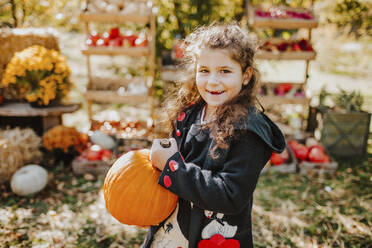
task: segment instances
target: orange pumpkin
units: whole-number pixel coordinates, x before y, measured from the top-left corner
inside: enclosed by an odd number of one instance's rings
[[[143,149],[129,152],[119,158],[110,169],[107,174],[104,183],[104,195],[106,208],[111,215],[119,221],[124,224],[142,226],[157,225],[162,221],[169,216],[176,206],[178,199],[176,195],[159,185],[158,181],[161,172],[153,167],[149,157],[149,149]]]

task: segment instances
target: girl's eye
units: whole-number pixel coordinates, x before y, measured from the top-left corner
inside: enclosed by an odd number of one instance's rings
[[[222,73],[230,73],[232,71],[225,69],[221,70]]]
[[[198,71],[201,73],[207,73],[209,71],[205,69],[202,69]]]

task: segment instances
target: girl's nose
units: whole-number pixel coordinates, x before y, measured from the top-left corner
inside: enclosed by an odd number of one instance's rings
[[[219,84],[219,79],[218,77],[215,73],[211,73],[207,80],[208,84]]]

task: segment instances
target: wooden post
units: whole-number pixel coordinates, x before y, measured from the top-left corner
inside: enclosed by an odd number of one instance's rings
[[[150,101],[150,108],[151,113],[150,114],[152,119],[154,116],[154,89],[155,71],[155,67],[156,47],[156,25],[155,16],[153,12],[153,6],[151,3],[150,14],[150,29],[151,39],[150,50],[151,48],[150,57],[150,65],[149,65],[151,80],[151,84],[149,89]]]

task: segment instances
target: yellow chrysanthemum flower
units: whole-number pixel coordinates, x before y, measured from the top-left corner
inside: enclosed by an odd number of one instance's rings
[[[60,55],[59,51],[47,49],[44,47],[36,45],[15,53],[13,57],[5,69],[2,80],[0,83],[0,87],[6,88],[11,86],[29,102],[38,102],[41,104],[48,105],[52,100],[66,96],[71,87],[71,83],[69,79],[71,72],[67,64],[65,56]]]

